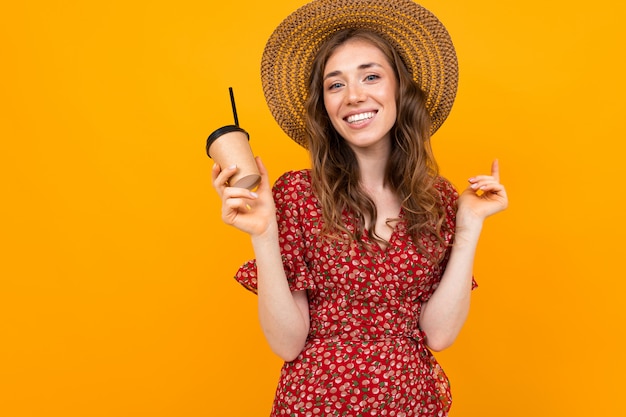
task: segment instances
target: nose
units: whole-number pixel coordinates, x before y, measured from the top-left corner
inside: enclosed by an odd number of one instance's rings
[[[350,83],[347,87],[347,94],[346,99],[348,104],[354,104],[359,103],[365,101],[365,93],[363,87],[360,83]]]

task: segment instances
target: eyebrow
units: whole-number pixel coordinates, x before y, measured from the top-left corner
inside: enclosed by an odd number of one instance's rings
[[[374,67],[382,67],[381,65],[373,62],[359,65],[356,69],[361,70],[368,69]],[[342,72],[338,70],[328,73],[325,77],[324,75],[324,80],[334,76],[340,75],[343,73]]]

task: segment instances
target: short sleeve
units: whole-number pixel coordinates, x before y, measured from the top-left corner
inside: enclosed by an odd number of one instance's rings
[[[307,252],[307,237],[311,234],[309,218],[312,207],[317,204],[312,195],[309,171],[292,171],[285,174],[278,179],[273,188],[273,195],[276,208],[279,233],[279,242],[284,269],[291,291],[297,291],[315,288],[315,282],[305,257]],[[256,261],[252,260],[245,263],[237,272],[235,279],[248,290],[257,293],[257,274]]]
[[[235,278],[243,287],[256,294],[257,292],[257,275],[256,260],[254,259],[247,262],[239,268],[235,276]]]

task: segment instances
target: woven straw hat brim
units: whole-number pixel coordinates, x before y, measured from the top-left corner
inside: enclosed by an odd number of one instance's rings
[[[307,147],[305,128],[305,103],[308,93],[308,82],[313,60],[321,45],[332,35],[338,31],[349,28],[363,28],[376,32],[388,41],[398,52],[417,83],[427,95],[426,106],[432,118],[431,135],[437,130],[448,116],[456,95],[458,80],[458,65],[455,51],[448,32],[440,21],[428,10],[410,0],[314,0],[289,15],[275,30],[266,44],[261,63],[261,77],[264,94],[272,115],[286,134],[302,146]]]

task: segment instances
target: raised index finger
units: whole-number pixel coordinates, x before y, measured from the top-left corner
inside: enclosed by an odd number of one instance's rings
[[[491,171],[491,175],[493,176],[495,180],[499,182],[499,174],[500,176],[499,167],[499,163],[498,159],[495,159],[492,163]]]

